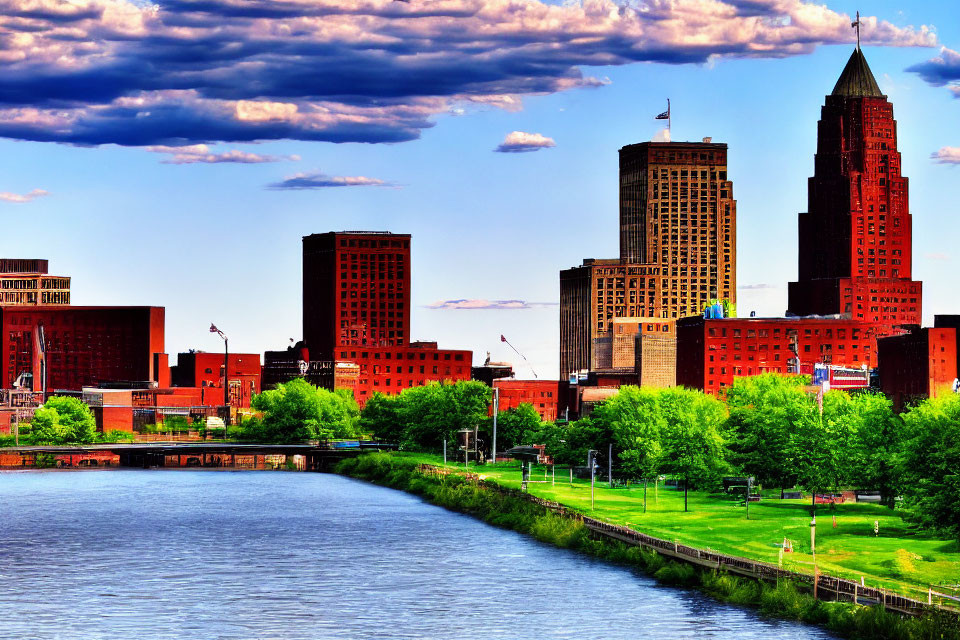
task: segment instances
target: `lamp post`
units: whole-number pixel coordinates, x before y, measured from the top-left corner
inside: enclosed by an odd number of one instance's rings
[[[217,328],[212,322],[209,331],[212,333],[217,333],[224,341],[225,348],[224,355],[224,369],[223,388],[225,415],[224,425],[228,425],[230,421],[229,400],[228,364],[228,339],[222,331]],[[226,440],[226,428],[224,435]]]
[[[499,389],[494,381],[493,398],[493,410],[492,433],[492,463],[496,464],[497,442],[497,422],[499,407]]]
[[[816,527],[816,515],[814,514],[810,523],[811,531],[811,550],[814,574],[813,595],[815,600],[817,599],[818,591],[819,575],[817,566],[815,545]]]
[[[588,450],[588,463],[590,467],[591,481],[591,509],[593,510],[595,507],[594,488],[595,472],[595,457],[598,452],[597,450]]]

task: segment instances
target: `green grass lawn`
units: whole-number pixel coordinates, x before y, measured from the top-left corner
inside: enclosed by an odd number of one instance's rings
[[[793,542],[794,553],[784,553],[784,568],[812,574],[813,564],[810,546],[810,500],[779,500],[779,492],[765,493],[762,501],[749,504],[749,521],[742,502],[698,492],[689,492],[689,512],[685,512],[683,491],[649,485],[647,493],[647,512],[643,511],[644,493],[642,484],[610,489],[605,482],[595,484],[595,508],[591,511],[590,482],[575,479],[571,484],[567,470],[558,470],[555,483],[543,466],[535,466],[530,479],[542,481],[529,484],[530,493],[568,505],[605,521],[629,526],[643,533],[697,547],[777,564],[780,544],[785,537]],[[900,593],[925,600],[929,585],[960,583],[960,547],[957,542],[939,539],[912,531],[893,510],[875,504],[853,503],[833,506],[818,504],[816,535],[817,564],[821,572],[854,580],[864,579],[868,586],[890,588]],[[470,470],[508,487],[519,488],[521,480],[519,463],[500,463],[496,465],[470,466]],[[442,466],[442,457],[418,454],[397,454]],[[874,534],[874,521],[879,521],[879,535]]]

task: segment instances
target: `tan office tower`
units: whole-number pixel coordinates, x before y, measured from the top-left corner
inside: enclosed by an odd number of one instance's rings
[[[701,143],[664,143],[650,142],[625,146],[620,151],[620,255],[622,262],[660,266],[660,276],[651,316],[675,318],[698,314],[714,299],[736,301],[736,202],[733,198],[732,182],[727,179],[727,144],[712,143],[708,137]]]
[[[714,300],[736,301],[736,204],[727,175],[727,144],[712,143],[709,138],[700,143],[680,142],[671,143],[649,142],[625,146],[620,151],[620,259],[586,259],[581,266],[561,271],[560,348],[560,378],[582,371],[617,371],[620,367],[613,366],[613,341],[633,337],[614,333],[616,319],[626,318],[665,319],[673,322],[685,316],[698,315]],[[660,385],[673,378],[673,371],[664,370],[654,375],[654,368],[672,368],[672,351],[666,347],[643,366],[647,379],[638,382]],[[671,328],[656,341],[666,346],[675,336]]]
[[[0,306],[65,306],[70,304],[70,277],[52,276],[48,274],[48,261],[44,259],[8,259],[0,258]]]

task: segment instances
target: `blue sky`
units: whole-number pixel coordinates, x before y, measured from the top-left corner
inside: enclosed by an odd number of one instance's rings
[[[127,25],[139,5],[110,0],[77,2],[6,0],[6,27],[34,34],[39,20],[51,31],[47,42],[0,39],[0,187],[4,257],[48,257],[53,272],[73,277],[74,304],[161,305],[167,308],[167,351],[221,348],[207,330],[211,320],[224,330],[237,352],[281,348],[300,334],[300,236],[345,229],[382,229],[413,234],[413,338],[438,340],[444,347],[473,349],[477,363],[489,349],[495,359],[519,360],[498,338],[502,333],[527,356],[540,378],[557,376],[559,271],[590,257],[617,257],[617,149],[655,136],[661,123],[652,119],[672,99],[674,141],[711,137],[730,146],[729,170],[738,204],[739,311],[780,316],[786,307],[786,282],[796,277],[796,215],[806,208],[806,179],[812,174],[818,112],[852,50],[854,35],[844,14],[863,13],[886,23],[864,27],[864,53],[895,110],[914,226],[914,278],[924,280],[924,317],[960,311],[954,279],[960,230],[955,220],[960,184],[960,166],[930,158],[943,147],[960,148],[960,102],[951,87],[960,77],[960,12],[953,2],[896,3],[828,1],[825,7],[794,0],[675,0],[597,20],[607,0],[590,1],[582,14],[564,13],[562,35],[587,22],[595,43],[557,37],[549,25],[513,30],[493,45],[472,35],[478,22],[457,28],[458,19],[501,25],[523,11],[572,10],[519,0],[364,3],[394,43],[372,59],[342,43],[360,39],[351,15],[336,15],[338,0],[267,2],[211,1],[200,11],[191,0],[159,3],[161,13],[179,11],[177,23]],[[318,17],[319,36],[286,58],[274,54],[283,38],[271,39],[265,58],[247,67],[197,64],[255,43],[288,12]],[[196,35],[179,41],[161,29],[208,29],[204,21],[233,25],[254,4],[267,19],[249,30],[237,29],[227,46]],[[493,151],[514,131],[548,137],[555,145],[515,154]],[[752,30],[748,35],[710,33],[713,10],[738,15],[727,31]],[[396,13],[443,7],[442,22],[423,24]],[[136,46],[102,35],[119,24],[135,35]],[[84,61],[84,43],[116,64]],[[634,33],[651,11],[659,14],[646,32]],[[37,189],[47,192],[23,203],[10,202]],[[520,147],[544,141],[514,136]],[[920,73],[906,69],[939,58]],[[484,307],[479,301],[525,301]],[[529,367],[517,366],[518,376],[531,377]]]

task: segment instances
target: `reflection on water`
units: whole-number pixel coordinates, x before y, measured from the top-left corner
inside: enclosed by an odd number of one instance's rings
[[[336,476],[307,473],[124,470],[104,472],[0,473],[0,638],[465,638],[645,638],[798,639],[831,637],[821,630],[759,618],[753,611],[719,604],[697,593],[667,588],[629,570],[588,559],[423,503],[417,497]]]

